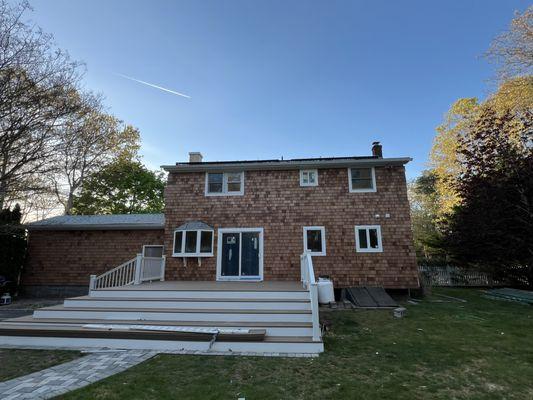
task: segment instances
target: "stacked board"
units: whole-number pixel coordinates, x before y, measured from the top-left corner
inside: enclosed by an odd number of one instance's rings
[[[345,288],[345,297],[352,302],[355,306],[365,308],[384,308],[397,307],[398,305],[396,301],[390,297],[382,287],[355,287],[351,288]]]
[[[503,288],[499,289],[495,289],[489,290],[486,293],[488,297],[496,299],[506,300],[520,302],[529,304],[533,304],[533,292],[531,291],[522,290],[509,288]]]

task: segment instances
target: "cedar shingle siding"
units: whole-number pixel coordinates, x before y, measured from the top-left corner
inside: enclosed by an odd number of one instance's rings
[[[245,171],[244,196],[205,196],[205,172],[170,173],[165,195],[165,242],[167,258],[166,280],[216,280],[217,228],[264,227],[264,280],[300,280],[299,256],[303,250],[303,226],[325,226],[327,256],[313,258],[316,275],[330,275],[336,287],[359,285],[382,286],[389,288],[409,288],[418,286],[417,270],[411,230],[404,167],[390,167],[376,167],[377,193],[349,193],[348,182],[348,170],[344,168],[319,169],[319,185],[315,187],[300,187],[299,170],[271,171]],[[215,228],[214,257],[203,258],[200,266],[194,258],[188,260],[185,267],[181,258],[172,258],[173,230],[190,220],[201,220]],[[383,253],[355,253],[354,225],[381,225]],[[390,214],[390,218],[385,218],[385,214]]]
[[[133,258],[142,251],[142,246],[146,244],[163,244],[163,230],[87,230],[83,231],[75,230],[52,231],[46,230],[31,230],[29,236],[28,257],[23,277],[23,286],[83,286],[87,292],[90,274],[100,274],[121,264]]]
[[[410,288],[418,286],[417,271],[411,229],[404,168],[399,166],[375,167],[377,193],[349,193],[348,170],[344,168],[318,169],[319,185],[314,187],[300,187],[299,170],[245,171],[244,196],[205,196],[205,172],[170,172],[165,195],[165,230],[29,230],[29,254],[22,282],[27,287],[77,287],[87,290],[90,275],[102,273],[134,257],[145,244],[165,244],[167,280],[216,280],[217,228],[264,227],[264,280],[300,280],[299,257],[303,250],[303,226],[325,226],[327,256],[313,257],[316,275],[330,275],[336,287],[363,285],[391,288]],[[215,228],[214,257],[203,258],[200,266],[195,258],[189,258],[185,267],[182,258],[172,258],[173,233],[176,228],[189,221],[202,221]],[[356,253],[354,225],[381,225],[383,253]]]

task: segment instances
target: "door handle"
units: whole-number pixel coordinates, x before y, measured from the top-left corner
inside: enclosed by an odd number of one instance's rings
[[[232,250],[230,247],[229,252],[229,259],[231,262],[232,256]]]

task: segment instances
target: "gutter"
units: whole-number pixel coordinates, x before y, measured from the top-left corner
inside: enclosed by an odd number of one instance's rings
[[[160,167],[168,172],[182,173],[189,172],[228,171],[243,171],[266,170],[290,170],[306,168],[344,168],[362,166],[402,166],[413,160],[409,157],[403,157],[401,158],[385,158],[363,159],[327,160],[291,161],[289,160],[285,161],[246,163],[233,162],[212,164],[204,163],[197,163],[174,165],[164,165]]]

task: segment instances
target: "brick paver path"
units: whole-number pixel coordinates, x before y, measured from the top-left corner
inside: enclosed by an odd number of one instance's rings
[[[138,350],[129,350],[127,351],[116,351],[96,352],[72,361],[21,377],[4,382],[0,382],[0,398],[4,400],[47,399],[77,389],[125,370],[154,356],[157,352]]]

